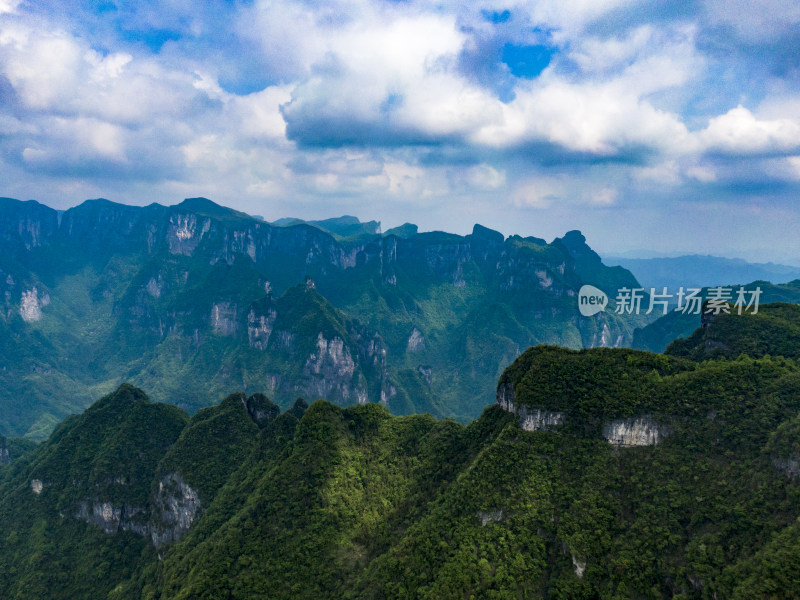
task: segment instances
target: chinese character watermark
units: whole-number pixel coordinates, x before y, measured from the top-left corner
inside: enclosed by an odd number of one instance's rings
[[[762,291],[760,287],[752,289],[719,286],[705,289],[706,295],[702,296],[703,288],[680,287],[676,293],[669,293],[667,286],[660,289],[650,288],[647,296],[645,288],[633,288],[623,287],[617,291],[614,313],[619,314],[638,315],[642,313],[649,315],[654,312],[666,315],[673,305],[674,311],[684,314],[730,314],[734,312],[740,316],[744,313],[757,314]],[[605,310],[608,305],[608,297],[602,290],[590,285],[583,285],[579,291],[578,297],[579,309],[583,316],[591,316]]]

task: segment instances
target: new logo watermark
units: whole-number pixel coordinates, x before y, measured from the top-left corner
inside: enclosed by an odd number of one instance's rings
[[[759,301],[762,291],[760,287],[750,289],[718,286],[709,289],[680,287],[676,294],[669,293],[665,286],[660,292],[651,287],[647,295],[645,288],[622,288],[617,291],[614,312],[618,314],[651,314],[657,308],[666,316],[670,306],[674,306],[674,311],[686,314],[729,314],[733,311],[740,315],[744,313],[758,314]],[[607,309],[609,301],[608,296],[600,289],[591,285],[583,285],[578,292],[578,307],[581,315],[589,317]],[[643,311],[643,299],[649,304]]]
[[[584,285],[579,289],[578,298],[579,310],[582,315],[588,317],[595,315],[599,312],[604,311],[608,303],[608,297],[603,291],[596,287],[591,285]]]

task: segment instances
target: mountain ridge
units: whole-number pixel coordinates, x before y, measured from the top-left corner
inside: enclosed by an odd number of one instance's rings
[[[61,214],[40,204],[7,200],[0,202],[0,326],[6,363],[0,373],[0,432],[41,439],[61,419],[127,380],[148,389],[155,400],[167,400],[192,412],[240,389],[262,389],[284,409],[299,395],[315,398],[323,394],[335,402],[379,401],[396,413],[428,412],[467,421],[477,416],[502,369],[525,347],[538,343],[558,343],[574,347],[629,344],[633,329],[648,319],[610,313],[584,318],[576,312],[576,293],[584,281],[615,287],[637,283],[626,270],[605,267],[578,231],[549,243],[535,237],[505,236],[477,224],[468,236],[404,229],[400,235],[336,236],[305,222],[281,228],[198,197],[173,206],[134,207],[102,200],[86,202]],[[333,337],[302,325],[315,319],[297,313],[295,322],[281,324],[281,315],[291,313],[287,302],[277,309],[281,296],[308,279],[332,309],[307,304],[307,309],[341,321]]]
[[[675,357],[628,349],[599,348],[576,350],[539,345],[522,353],[497,380],[497,401],[467,426],[425,415],[394,416],[377,403],[342,408],[325,401],[299,402],[282,413],[264,396],[236,393],[190,417],[176,407],[150,402],[142,392],[126,384],[59,426],[45,443],[3,468],[0,490],[0,593],[4,598],[79,599],[248,598],[267,589],[271,598],[553,598],[642,597],[673,598],[797,596],[799,475],[798,361],[779,356]],[[720,328],[718,342],[757,349],[767,332],[773,341],[795,339],[800,317],[796,306],[767,304],[762,315],[743,315],[745,335],[734,343],[734,330]]]
[[[634,273],[642,285],[646,288],[654,287],[659,290],[664,287],[675,289],[682,287],[711,287],[721,285],[743,284],[759,280],[767,280],[774,284],[787,283],[800,277],[800,267],[773,263],[756,263],[737,258],[730,258],[707,255],[692,254],[673,257],[664,257],[645,259],[614,257],[609,256],[604,259],[609,263],[622,266]]]

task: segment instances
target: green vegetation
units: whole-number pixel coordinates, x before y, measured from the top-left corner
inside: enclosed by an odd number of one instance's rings
[[[528,346],[544,343],[577,348],[626,343],[647,317],[606,313],[593,318],[577,318],[574,293],[584,282],[612,288],[636,283],[625,269],[606,267],[577,231],[549,243],[537,238],[509,237],[479,225],[467,236],[438,232],[419,233],[408,223],[381,236],[378,222],[362,223],[352,217],[302,223],[291,219],[270,224],[199,197],[174,206],[129,207],[98,198],[60,214],[38,203],[0,200],[0,434],[43,440],[59,422],[126,381],[145,389],[153,400],[174,404],[192,413],[240,390],[260,390],[284,410],[299,396],[323,398],[342,406],[364,401],[383,402],[393,414],[427,413],[465,423],[477,417],[492,395],[498,377],[507,364]]]
[[[199,198],[175,207],[126,207],[97,199],[57,217],[40,205],[0,200],[0,234],[8,249],[0,259],[0,352],[0,431],[42,440],[0,439],[0,598],[153,600],[170,598],[471,599],[800,598],[800,354],[800,313],[793,285],[768,287],[757,315],[717,315],[662,354],[628,349],[580,349],[628,336],[646,321],[608,313],[589,320],[577,317],[572,292],[585,282],[606,289],[636,285],[628,271],[606,268],[577,231],[553,241],[504,236],[477,225],[471,237],[442,233],[333,236],[310,224],[275,227]],[[683,316],[672,313],[637,334],[659,344],[684,329]],[[473,421],[494,385],[521,415],[490,405]],[[7,225],[22,214],[37,217],[38,229]],[[530,426],[532,414],[554,417],[544,429]],[[436,415],[392,416],[426,410]],[[131,383],[151,391],[156,403]],[[345,219],[327,227],[356,225]]]
[[[666,349],[667,354],[686,357],[696,360],[715,358],[735,358],[740,355],[745,354],[751,357],[760,357],[769,355],[800,358],[800,306],[795,304],[775,303],[761,307],[757,314],[738,315],[733,308],[730,313],[722,313],[708,317],[706,326],[699,328],[687,338],[674,340]]]
[[[671,342],[680,338],[689,337],[698,327],[700,316],[695,314],[686,314],[674,310],[643,327],[637,328],[634,332],[631,346],[636,349],[647,350],[654,352],[664,352]],[[775,285],[765,281],[758,281],[742,286],[747,290],[761,289],[760,304],[773,303],[785,303],[800,304],[800,279],[786,284]],[[707,297],[707,288],[704,288],[699,296]],[[768,340],[768,336],[763,339]]]
[[[778,356],[773,350],[793,348],[800,312],[794,305],[764,305],[759,315],[737,317],[740,328],[724,328],[725,319],[712,319],[716,342],[763,353],[755,358],[743,353],[703,360],[622,349],[573,350],[546,345],[527,350],[502,373],[498,386],[516,407],[561,412],[564,421],[546,430],[523,431],[518,416],[493,405],[467,426],[425,415],[397,417],[375,403],[342,409],[330,403],[298,401],[282,414],[265,396],[235,394],[189,418],[177,408],[151,402],[128,384],[57,427],[49,440],[6,466],[0,493],[0,597],[146,599],[187,598],[406,598],[587,598],[792,598],[800,595],[796,570],[800,563],[800,364],[794,356]],[[606,425],[640,419],[664,433],[658,444],[619,447],[604,440]],[[169,520],[169,505],[179,510],[195,493],[202,506],[184,528]],[[148,532],[176,526],[173,542],[154,547]],[[189,488],[168,490],[161,483],[177,476]],[[766,332],[772,345],[759,343]]]

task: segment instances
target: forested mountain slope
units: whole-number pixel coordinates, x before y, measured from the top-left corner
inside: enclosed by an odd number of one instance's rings
[[[573,350],[545,345],[526,350],[499,378],[496,403],[468,426],[423,415],[396,417],[375,403],[342,408],[327,402],[298,403],[283,413],[264,396],[238,394],[189,418],[178,408],[149,402],[140,391],[127,385],[60,425],[45,444],[11,462],[0,486],[0,591],[2,598],[156,598],[646,598],[730,598],[797,597],[800,448],[800,366],[795,358],[764,354],[758,341],[766,333],[778,349],[796,338],[797,310],[770,304],[758,315],[737,315],[739,330],[720,328],[714,339],[730,347],[756,348],[758,355],[694,359],[623,349]]]
[[[326,399],[340,405],[379,401],[397,415],[425,412],[466,421],[479,415],[503,368],[530,344],[551,343],[575,347],[628,344],[644,317],[603,313],[587,319],[578,314],[576,292],[584,282],[616,288],[636,283],[625,269],[606,267],[577,231],[548,243],[538,238],[509,237],[477,225],[467,237],[440,232],[417,233],[413,225],[382,236],[375,223],[359,225],[352,217],[309,223],[290,221],[275,225],[196,197],[175,206],[134,207],[94,199],[61,213],[37,203],[0,199],[0,434],[43,439],[64,416],[82,409],[126,380],[146,389],[154,400],[169,402],[192,412],[238,390],[263,391],[284,409],[298,396]]]

